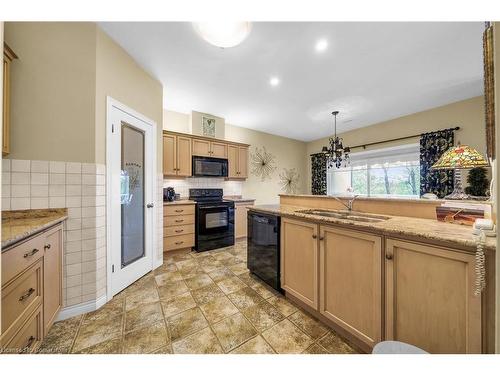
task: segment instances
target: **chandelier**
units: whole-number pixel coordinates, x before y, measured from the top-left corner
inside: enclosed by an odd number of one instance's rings
[[[346,146],[345,148],[342,143],[342,138],[337,137],[336,130],[336,118],[340,111],[333,111],[332,114],[334,117],[334,138],[329,138],[329,147],[323,145],[322,152],[326,157],[328,169],[334,166],[337,168],[346,167],[349,163],[349,158],[350,148]]]

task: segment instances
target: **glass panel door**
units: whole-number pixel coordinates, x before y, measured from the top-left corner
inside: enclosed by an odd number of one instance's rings
[[[144,162],[145,136],[143,132],[134,127],[122,122],[121,129],[121,170],[120,174],[121,186],[121,190],[120,194],[121,204],[121,268],[125,267],[145,256],[145,202],[144,179]]]

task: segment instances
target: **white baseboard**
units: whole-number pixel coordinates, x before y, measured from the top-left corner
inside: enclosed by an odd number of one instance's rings
[[[55,321],[59,321],[63,320],[86,313],[94,311],[98,309],[102,306],[107,302],[107,296],[103,295],[97,299],[89,301],[75,305],[62,308],[59,313]]]

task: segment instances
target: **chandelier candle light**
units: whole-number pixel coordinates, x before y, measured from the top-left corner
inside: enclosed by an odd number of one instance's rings
[[[439,170],[454,170],[454,188],[453,192],[445,197],[445,199],[470,199],[469,195],[465,193],[462,186],[461,173],[461,169],[469,169],[477,167],[488,167],[489,165],[488,161],[476,150],[466,145],[462,145],[458,144],[458,145],[447,150],[432,167],[432,169]]]
[[[329,169],[335,165],[336,168],[345,167],[349,164],[349,158],[350,148],[346,146],[345,148],[342,143],[342,138],[337,137],[336,130],[336,118],[340,111],[333,111],[332,114],[334,117],[334,138],[329,138],[329,147],[323,145],[322,152],[326,156]]]

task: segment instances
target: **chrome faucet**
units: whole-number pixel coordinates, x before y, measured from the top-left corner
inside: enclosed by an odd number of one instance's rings
[[[339,198],[335,196],[333,198],[340,202],[342,205],[346,207],[349,212],[352,211],[354,202],[359,195],[354,195],[352,198],[347,201],[347,204],[345,203]]]

